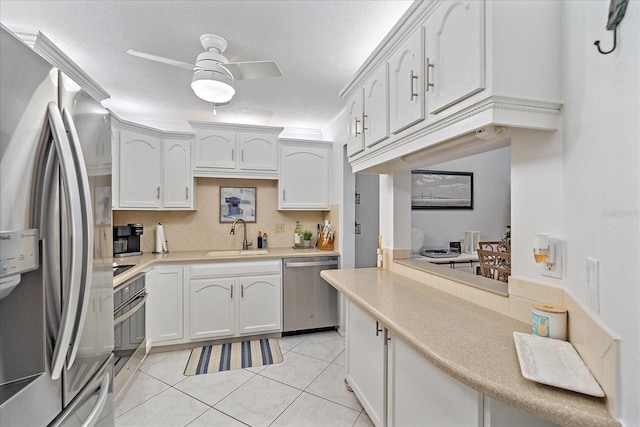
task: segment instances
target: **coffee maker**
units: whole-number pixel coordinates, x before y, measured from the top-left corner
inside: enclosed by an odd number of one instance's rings
[[[114,257],[121,257],[142,255],[142,252],[140,248],[140,237],[143,233],[143,224],[129,224],[125,226],[113,226],[113,253]]]

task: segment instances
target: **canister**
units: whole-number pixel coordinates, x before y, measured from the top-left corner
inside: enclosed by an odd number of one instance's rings
[[[567,309],[564,307],[546,303],[535,303],[532,307],[532,333],[539,336],[562,340],[566,340],[567,324]]]

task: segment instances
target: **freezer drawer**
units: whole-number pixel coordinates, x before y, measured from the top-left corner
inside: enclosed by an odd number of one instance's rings
[[[333,327],[339,325],[338,304],[338,294],[336,290],[320,277],[320,271],[338,268],[338,257],[309,257],[307,258],[283,258],[284,283],[283,302],[283,332],[288,332]]]
[[[64,410],[57,419],[48,426],[51,427],[78,427],[83,426],[110,427],[114,427],[114,407],[113,384],[113,368],[114,358],[112,355],[101,367],[75,398]]]

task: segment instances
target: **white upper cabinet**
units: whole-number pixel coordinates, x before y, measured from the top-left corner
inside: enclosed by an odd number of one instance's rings
[[[432,115],[437,114],[452,105],[482,90],[485,86],[484,2],[473,0],[445,2],[427,19],[426,28],[426,80],[425,85],[427,112]]]
[[[355,92],[353,96],[348,100],[347,105],[348,128],[347,141],[347,155],[352,156],[364,150],[364,142],[363,121],[364,117],[363,106],[363,92],[361,90]]]
[[[189,208],[193,205],[192,198],[192,187],[191,152],[191,140],[186,141],[178,139],[165,138],[163,141],[163,159],[164,181],[163,190],[164,202],[163,204],[165,208]]]
[[[389,60],[390,100],[390,120],[391,132],[396,133],[424,119],[424,27],[419,27],[394,53]]]
[[[195,146],[193,158],[195,176],[229,178],[243,178],[278,179],[278,136],[283,128],[259,126],[224,124],[204,122],[189,122],[195,133]]]
[[[561,52],[557,47],[561,36],[561,2],[540,1],[530,2],[470,0],[435,0],[428,2],[415,2],[340,93],[347,103],[350,125],[348,153],[353,172],[385,173],[398,168],[420,167],[431,160],[441,162],[490,148],[508,127],[555,131],[559,126],[562,97],[561,78]],[[386,112],[375,110],[385,104],[374,101],[384,79],[377,74],[388,65],[388,137],[384,138],[384,132],[377,132],[384,123],[379,117]],[[360,144],[351,146],[358,109],[354,103],[362,95],[364,104],[361,127],[364,133],[364,149]],[[487,130],[480,139],[475,132],[483,128]]]
[[[230,131],[220,130],[214,131],[201,131],[195,128],[196,137],[195,147],[194,166],[196,170],[200,168],[221,169],[235,169],[236,165],[235,157],[236,145],[236,131]]]
[[[278,184],[279,188],[279,210],[329,210],[329,184],[331,151],[332,143],[324,141],[313,141],[280,139],[280,175]]]
[[[387,64],[383,64],[367,81],[364,85],[363,89],[364,101],[362,125],[366,147],[370,147],[389,137],[389,96],[388,73],[388,68]]]
[[[137,132],[122,130],[120,134],[119,145],[119,191],[120,195],[119,208],[162,208],[161,193],[162,169],[162,142],[160,138]]]
[[[249,171],[256,170],[273,171],[277,171],[278,167],[278,135],[274,133],[254,132],[242,132],[238,134],[239,164],[238,166],[240,170]]]
[[[114,191],[113,202],[114,209],[191,209],[195,208],[193,189],[193,178],[191,164],[191,147],[193,135],[189,133],[165,132],[119,120],[114,120],[113,134],[114,150],[114,157],[112,174]]]

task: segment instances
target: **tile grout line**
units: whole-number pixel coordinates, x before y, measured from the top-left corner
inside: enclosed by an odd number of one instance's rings
[[[299,388],[278,380],[262,375],[262,373],[268,366],[258,372],[245,370],[253,375],[219,399],[212,405],[209,404],[176,387],[190,377],[183,374],[183,378],[172,384],[141,369],[139,371],[146,376],[159,382],[167,388],[153,395],[124,412],[116,418],[120,418],[135,409],[155,398],[170,389],[176,390],[186,397],[202,404],[207,408],[204,412],[188,422],[186,426],[191,424],[212,409],[244,425],[248,424],[214,407],[257,376],[276,382],[291,388],[300,392],[296,398],[268,425],[270,425],[280,418],[286,410],[305,393],[309,395],[354,411],[358,411],[339,402],[335,402],[331,400],[307,391],[310,386],[333,365],[345,370],[343,365],[335,362],[344,353],[344,349],[329,361],[307,354],[295,351],[300,345],[308,341],[309,335],[290,349],[282,348],[285,352],[283,356],[291,352],[298,355],[308,357],[323,362],[327,364],[311,381],[304,389]],[[144,367],[149,368],[163,362],[171,356],[166,356]],[[344,341],[343,337],[337,337],[327,336],[328,339],[339,341]],[[356,419],[356,421],[364,411],[363,408]],[[177,354],[177,351],[171,353]]]
[[[168,390],[169,388],[173,388],[171,385],[145,372],[140,370],[139,372],[163,384],[168,386],[169,387],[157,393],[145,400],[139,403],[133,407],[119,415],[119,416],[115,418],[119,418],[136,408],[138,407]]]

